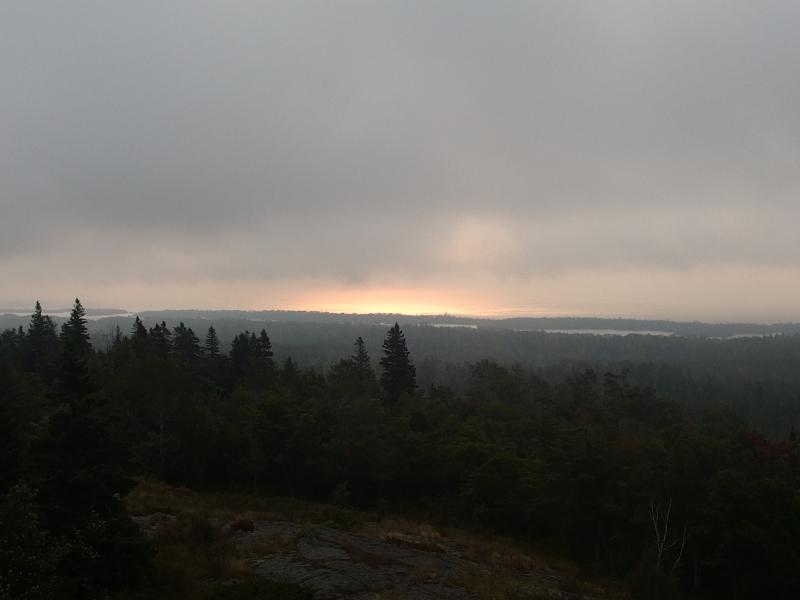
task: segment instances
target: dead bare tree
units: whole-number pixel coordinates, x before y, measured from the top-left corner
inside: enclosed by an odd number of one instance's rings
[[[680,545],[677,555],[670,569],[671,574],[682,564],[682,558],[688,535],[688,525],[684,524],[683,531],[681,536],[670,540],[669,533],[672,503],[671,497],[665,507],[659,503],[657,504],[650,497],[650,515],[655,534],[656,552],[656,569],[661,570],[665,558],[665,554],[670,550]]]

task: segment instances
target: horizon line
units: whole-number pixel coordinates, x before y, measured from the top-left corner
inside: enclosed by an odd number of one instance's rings
[[[316,309],[285,308],[154,308],[139,310],[132,310],[116,307],[96,307],[83,305],[87,311],[100,311],[109,313],[104,315],[93,315],[99,317],[131,316],[148,313],[169,312],[231,312],[254,313],[297,313],[368,317],[373,316],[385,316],[427,318],[434,318],[438,317],[477,320],[496,321],[515,319],[528,319],[547,320],[564,319],[618,321],[658,321],[672,323],[718,325],[750,325],[769,326],[793,324],[800,324],[800,320],[795,321],[789,320],[768,321],[748,320],[707,321],[700,319],[682,319],[662,317],[624,316],[612,316],[592,314],[578,314],[570,313],[542,315],[529,312],[524,313],[502,312],[480,314],[459,312],[421,312],[417,313],[397,311],[376,311],[366,312]],[[0,306],[0,314],[26,315],[32,312],[32,307]],[[59,308],[48,309],[43,305],[43,314],[70,312],[71,307],[55,305]]]

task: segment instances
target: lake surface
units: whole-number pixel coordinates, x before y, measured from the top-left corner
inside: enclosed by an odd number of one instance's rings
[[[548,333],[585,335],[612,336],[640,335],[663,336],[671,336],[676,334],[666,331],[644,330],[599,329],[518,329],[517,331],[536,331]]]

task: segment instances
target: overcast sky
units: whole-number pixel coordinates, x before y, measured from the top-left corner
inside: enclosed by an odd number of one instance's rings
[[[86,305],[130,308],[276,308],[500,314],[626,316],[771,321],[800,319],[800,1],[715,0],[503,1],[163,1],[110,2],[6,0],[0,11],[0,305],[63,304],[79,294]]]

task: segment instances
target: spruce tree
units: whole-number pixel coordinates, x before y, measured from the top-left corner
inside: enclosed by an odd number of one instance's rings
[[[416,387],[416,372],[406,345],[406,340],[397,322],[393,327],[388,330],[383,346],[384,355],[380,362],[383,370],[380,381],[387,398],[395,402],[402,393],[413,394]]]
[[[271,342],[264,328],[262,329],[259,336],[256,347],[259,358],[264,362],[268,370],[273,369],[273,354]]]
[[[62,350],[55,395],[62,405],[48,419],[46,434],[33,445],[32,456],[36,474],[37,504],[41,507],[45,529],[69,541],[69,552],[60,565],[66,588],[58,597],[85,598],[110,596],[112,592],[133,585],[142,575],[148,560],[148,551],[136,526],[127,515],[121,499],[135,484],[125,473],[127,462],[126,450],[113,429],[99,397],[95,396],[88,366],[92,351],[83,308],[77,298],[70,317],[61,331]]]
[[[213,326],[209,326],[207,334],[205,340],[205,344],[204,349],[207,355],[211,357],[215,357],[219,355],[219,342],[217,334],[215,329]]]
[[[141,357],[148,351],[148,334],[147,330],[139,317],[137,315],[132,326],[131,333],[131,342],[135,353]]]
[[[361,382],[374,379],[374,373],[372,369],[370,359],[363,338],[359,336],[355,343],[355,349],[351,359],[352,361],[354,373]]]
[[[140,339],[146,339],[147,335],[147,331],[141,320],[139,316],[136,316],[134,323],[132,327],[131,336],[133,340]]]
[[[90,339],[85,311],[79,299],[76,298],[68,321],[62,325],[61,334],[61,339],[62,343],[69,347],[69,352],[77,359],[86,361],[92,353],[92,345]]]
[[[49,381],[52,373],[58,350],[58,340],[53,321],[49,316],[43,315],[41,304],[37,301],[29,324],[27,336],[27,367],[31,370],[40,374],[45,381]]]
[[[173,353],[178,362],[185,364],[190,364],[195,362],[200,356],[200,351],[199,340],[191,328],[187,328],[182,321],[174,330]]]
[[[356,392],[363,397],[373,397],[379,393],[377,381],[366,347],[364,340],[359,336],[355,343],[355,348],[354,353],[350,359],[352,367],[352,377]]]
[[[79,402],[92,392],[93,388],[89,375],[88,362],[92,352],[92,347],[88,331],[85,312],[80,302],[77,298],[68,321],[62,325],[60,338],[61,344],[61,354],[55,391],[55,395],[59,401],[71,407],[73,411],[77,410]]]
[[[231,344],[230,357],[230,364],[233,377],[236,381],[240,380],[248,369],[250,361],[250,343],[251,335],[247,331],[235,336]]]
[[[164,320],[161,324],[157,324],[150,329],[151,344],[157,356],[162,359],[168,359],[172,352],[172,335]]]

